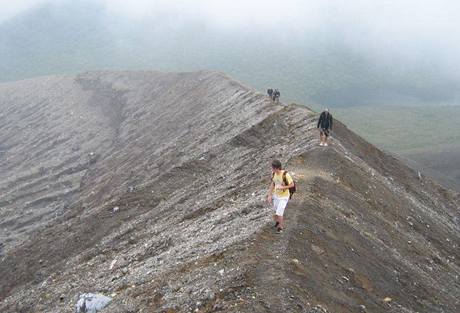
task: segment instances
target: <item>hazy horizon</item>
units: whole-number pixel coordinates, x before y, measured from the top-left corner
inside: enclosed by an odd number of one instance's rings
[[[460,30],[460,3],[453,1],[343,1],[227,1],[154,1],[88,0],[80,1],[58,0],[20,0],[3,4],[0,10],[0,82],[57,74],[74,74],[91,70],[152,70],[174,72],[180,71],[213,70],[224,72],[236,79],[263,92],[270,86],[281,90],[281,100],[285,103],[295,102],[319,110],[327,106],[333,109],[333,114],[366,139],[382,148],[410,157],[460,182],[456,169],[460,144],[460,128],[454,123],[448,123],[444,132],[439,131],[439,123],[460,117],[460,43],[456,35]]]
[[[188,71],[202,69],[223,71],[261,90],[270,85],[275,85],[284,91],[284,99],[306,103],[323,103],[327,105],[399,104],[460,104],[460,43],[454,35],[460,31],[460,4],[453,1],[341,1],[328,2],[320,1],[234,1],[155,1],[87,0],[75,2],[67,0],[21,0],[3,4],[0,8],[0,60],[0,82],[51,74],[71,73],[103,69],[151,69],[165,71]]]

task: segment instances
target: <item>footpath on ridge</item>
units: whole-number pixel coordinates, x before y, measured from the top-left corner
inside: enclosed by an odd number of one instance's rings
[[[275,104],[266,96],[220,73],[205,71],[192,73],[124,72],[86,72],[76,76],[57,76],[0,84],[0,110],[1,173],[0,228],[0,311],[7,313],[27,312],[72,313],[81,295],[91,293],[108,296],[112,300],[101,313],[152,312],[202,312],[389,313],[460,313],[460,241],[459,196],[363,140],[338,121],[334,123],[330,147],[318,146],[317,114],[304,106]],[[276,157],[297,180],[298,189],[286,210],[286,230],[276,235],[272,220],[272,208],[265,201],[270,175],[270,163]]]

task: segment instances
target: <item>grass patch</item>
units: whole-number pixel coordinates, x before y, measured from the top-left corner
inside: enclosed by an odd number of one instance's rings
[[[403,154],[409,153],[412,151],[433,151],[452,146],[460,146],[460,123],[456,122],[460,119],[460,106],[441,106],[437,107],[433,106],[412,107],[382,106],[357,106],[346,108],[334,109],[332,113],[335,117],[343,122],[351,129],[359,134],[370,142],[388,151]]]

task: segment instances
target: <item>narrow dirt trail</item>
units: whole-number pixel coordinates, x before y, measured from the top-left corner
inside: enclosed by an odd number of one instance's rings
[[[440,232],[446,229],[428,215],[424,215],[426,230],[418,228],[407,221],[409,215],[422,214],[421,209],[410,202],[419,183],[412,173],[403,169],[379,152],[345,140],[343,136],[326,148],[314,146],[292,160],[285,166],[295,177],[298,189],[285,211],[286,227],[282,234],[277,234],[271,222],[254,240],[245,258],[249,260],[246,283],[254,289],[252,304],[256,301],[256,306],[244,308],[238,312],[288,312],[311,313],[331,312],[350,313],[369,312],[384,313],[441,312],[457,312],[443,303],[454,303],[440,281],[455,279],[449,274],[444,275],[446,267],[453,266],[448,257],[452,250],[443,250],[446,243],[433,242],[431,232]],[[392,177],[402,177],[412,183],[404,188],[397,184]],[[437,271],[437,278],[431,277],[431,273]],[[446,238],[455,235],[442,234]]]
[[[309,226],[299,219],[305,209],[305,204],[317,202],[314,192],[314,185],[317,178],[321,178],[325,180],[331,180],[327,173],[318,169],[309,168],[302,157],[297,157],[288,166],[289,172],[294,176],[298,190],[288,204],[285,215],[285,229],[282,234],[277,233],[275,227],[271,224],[259,234],[254,243],[254,254],[253,267],[248,273],[248,282],[253,286],[265,286],[265,288],[255,290],[259,299],[258,306],[254,308],[254,312],[305,312],[317,303],[310,303],[310,300],[302,295],[302,297],[292,288],[295,284],[291,281],[290,272],[309,260],[294,258],[291,243],[298,240],[299,236],[303,237],[308,231]],[[302,250],[311,251],[311,244],[304,240]],[[312,149],[322,149],[315,147]]]

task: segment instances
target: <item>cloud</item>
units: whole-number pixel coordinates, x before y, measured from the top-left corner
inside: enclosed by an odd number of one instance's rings
[[[454,0],[312,0],[197,0],[154,0],[92,0],[103,3],[109,12],[122,17],[133,19],[154,19],[159,16],[170,15],[179,19],[191,19],[198,20],[210,27],[243,32],[265,31],[288,36],[296,36],[300,39],[313,33],[332,35],[359,48],[373,51],[378,54],[382,50],[401,48],[400,53],[406,52],[411,55],[421,49],[430,49],[438,46],[440,52],[453,51],[460,54],[460,43],[456,38],[460,30],[460,1]]]
[[[24,11],[39,5],[51,1],[49,0],[17,0],[11,1],[5,0],[1,1],[0,10],[0,21],[6,20],[15,16],[23,12]],[[56,1],[57,0],[51,0]]]
[[[210,28],[238,32],[243,35],[248,33],[265,32],[283,40],[284,37],[301,41],[313,37],[332,36],[336,40],[370,56],[385,57],[391,53],[391,57],[414,58],[418,61],[433,58],[442,59],[447,67],[460,64],[460,42],[456,39],[460,30],[460,1],[456,0],[253,0],[88,0],[81,0],[102,5],[109,15],[135,23],[139,21],[148,21],[153,22],[160,17],[169,16],[171,24],[192,20],[198,21]],[[39,4],[72,1],[70,0],[16,0],[6,1],[0,7],[0,20],[12,16]]]
[[[460,22],[460,2],[453,0],[337,0],[330,1],[324,0],[199,0],[192,1],[180,0],[130,0],[92,0],[104,3],[109,10],[115,13],[136,18],[143,18],[171,12],[184,16],[203,18],[217,24],[236,27],[244,26],[279,27],[283,28],[295,25],[299,27],[322,26],[329,24],[355,25],[359,24],[377,30],[390,29],[395,32],[401,26],[401,32],[407,31],[422,30],[431,32],[449,27],[453,25],[458,29]]]
[[[447,31],[451,32],[460,30],[460,1],[454,0],[301,0],[172,0],[82,0],[104,5],[109,12],[126,18],[139,19],[151,18],[163,14],[173,14],[182,17],[200,19],[216,26],[239,29],[253,27],[269,29],[273,28],[307,30],[329,27],[334,27],[345,30],[350,29],[363,29],[369,34],[385,34],[393,36],[403,36],[408,34],[418,37]],[[0,17],[11,16],[43,3],[51,3],[62,2],[71,0],[16,0],[14,1],[4,1],[0,7]]]

